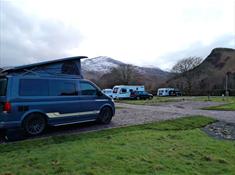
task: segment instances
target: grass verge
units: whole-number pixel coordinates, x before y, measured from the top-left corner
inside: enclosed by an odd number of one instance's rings
[[[208,98],[207,96],[189,96],[171,97],[160,97],[154,96],[152,100],[115,100],[115,102],[126,103],[126,104],[143,105],[158,105],[162,103],[174,102],[187,101],[201,101],[208,102],[206,101],[216,102],[231,103],[235,103],[235,97],[233,96],[228,97],[216,96],[212,96]]]
[[[183,96],[182,98],[176,97],[158,97],[154,96],[153,99],[149,100],[148,99],[146,100],[115,100],[115,102],[120,103],[118,102],[123,103],[129,104],[142,105],[157,105],[162,103],[173,102],[183,101]]]
[[[233,96],[226,97],[218,96],[209,96],[211,97],[205,96],[200,96],[192,98],[193,101],[205,101],[218,102],[231,103],[235,103],[235,97]]]
[[[235,103],[230,103],[228,104],[216,106],[212,106],[204,108],[202,109],[209,110],[213,110],[228,111],[235,111]]]
[[[199,116],[185,118],[155,123],[126,127],[76,135],[59,136],[18,142],[4,145],[0,145],[0,174],[21,174],[25,175],[30,174],[82,174],[86,175],[125,174],[220,174],[233,174],[235,171],[235,143],[231,141],[216,140],[207,136],[200,128],[214,121],[213,119]]]

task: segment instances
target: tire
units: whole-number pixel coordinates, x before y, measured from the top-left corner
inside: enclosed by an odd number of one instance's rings
[[[140,100],[140,97],[136,97],[137,100]]]
[[[98,118],[98,122],[102,124],[109,124],[110,123],[112,119],[113,113],[110,107],[104,107],[101,111]]]
[[[150,95],[149,100],[152,100],[154,98],[151,96]]]
[[[32,114],[31,114],[25,119],[23,123],[23,127],[26,133],[27,134],[31,136],[34,136],[39,135],[45,130],[47,123],[45,117],[43,115],[36,113]]]

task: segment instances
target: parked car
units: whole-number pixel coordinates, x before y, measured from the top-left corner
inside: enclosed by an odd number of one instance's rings
[[[178,89],[172,88],[159,88],[157,92],[157,96],[181,96],[182,95],[180,91]]]
[[[178,90],[174,90],[169,92],[169,96],[182,96],[182,93]]]
[[[131,94],[130,98],[133,99],[138,99],[136,100],[143,99],[152,99],[153,97],[153,95],[145,91],[133,91]]]

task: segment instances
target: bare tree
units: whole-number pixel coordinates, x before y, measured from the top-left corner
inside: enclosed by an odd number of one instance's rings
[[[135,82],[137,77],[135,77],[139,74],[138,73],[135,68],[135,67],[129,64],[125,64],[127,65],[122,65],[118,67],[120,68],[116,69],[117,74],[118,74],[121,81],[125,84],[131,84]]]
[[[100,78],[100,80],[102,83],[102,87],[108,88],[107,87],[111,88],[115,85],[122,85],[120,84],[126,85],[137,84],[141,82],[142,77],[138,72],[135,67],[135,66],[128,64],[124,64],[112,69],[111,72],[104,75]]]
[[[194,68],[201,64],[203,60],[201,57],[190,57],[182,59],[176,63],[173,67],[171,71],[175,73],[183,73],[193,69]]]
[[[193,86],[193,79],[196,77],[195,72],[191,71],[189,71],[193,69],[202,63],[203,59],[199,57],[187,57],[189,58],[185,58],[179,61],[173,66],[172,71],[174,73],[180,74],[181,77],[182,75],[182,80],[181,80],[184,87],[183,88],[185,92],[187,95],[191,95],[191,93]]]

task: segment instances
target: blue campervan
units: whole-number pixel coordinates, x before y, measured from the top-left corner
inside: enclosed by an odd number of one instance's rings
[[[48,125],[57,126],[92,121],[97,121],[104,124],[109,124],[115,113],[115,108],[113,100],[104,94],[102,92],[95,84],[83,78],[81,71],[81,59],[87,57],[74,57],[23,66],[13,68],[5,70],[0,73],[0,130],[5,130],[18,127],[23,128],[26,133],[30,135],[36,135],[41,134]]]

